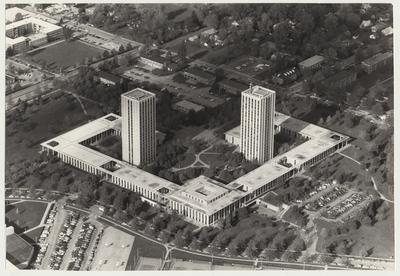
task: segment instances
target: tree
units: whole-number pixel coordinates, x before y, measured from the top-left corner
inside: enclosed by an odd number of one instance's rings
[[[12,47],[8,47],[6,50],[6,57],[10,57],[14,55],[14,51]]]
[[[14,18],[15,21],[19,21],[23,19],[23,15],[19,12],[15,14],[15,20]]]
[[[338,28],[338,19],[336,15],[332,13],[328,13],[324,21],[324,26],[326,30],[327,30],[329,35],[332,37],[337,34]]]
[[[211,13],[210,14],[206,16],[203,23],[205,23],[203,24],[209,27],[218,28],[219,22],[218,16],[216,15],[217,14]]]
[[[106,49],[103,53],[103,58],[109,58],[111,56],[109,51],[107,50]]]

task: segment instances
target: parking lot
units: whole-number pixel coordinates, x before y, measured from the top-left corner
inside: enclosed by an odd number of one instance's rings
[[[153,83],[161,87],[165,87],[172,93],[176,95],[182,99],[185,99],[204,106],[213,108],[222,104],[227,100],[224,98],[222,98],[209,94],[210,87],[197,87],[196,85],[176,82],[173,79],[173,75],[161,76],[155,75],[150,72],[155,68],[152,68],[143,64],[139,63],[131,68],[124,72],[123,76],[133,80],[137,80],[141,82],[145,82],[145,81]]]
[[[347,215],[350,215],[355,209],[359,209],[360,207],[365,206],[367,201],[372,199],[373,197],[372,196],[368,196],[364,194],[358,193],[353,193],[348,197],[334,206],[323,212],[322,215],[328,218],[333,219],[341,218]]]

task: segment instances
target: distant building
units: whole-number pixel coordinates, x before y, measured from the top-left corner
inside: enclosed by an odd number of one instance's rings
[[[299,69],[303,72],[308,71],[314,71],[320,68],[324,59],[324,57],[317,55],[314,56],[309,58],[303,61],[298,64]]]
[[[290,69],[274,75],[272,79],[272,80],[275,84],[284,85],[294,82],[298,77],[299,76],[298,73],[297,69],[294,67]]]
[[[343,59],[342,59],[336,62],[336,68],[339,70],[344,70],[349,68],[353,66],[354,66],[355,62],[355,55],[353,55],[347,58]]]
[[[119,83],[121,82],[121,78],[117,76],[104,71],[100,71],[98,77],[99,81],[104,84],[108,86],[114,86]]]
[[[62,27],[56,25],[35,17],[35,14],[26,11],[18,8],[6,9],[6,18],[10,19],[17,14],[21,13],[24,19],[17,21],[8,21],[12,23],[7,24],[5,28],[6,34],[6,48],[11,48],[16,53],[24,52],[32,47],[37,47],[60,38],[63,37],[63,31]]]
[[[328,78],[323,81],[323,85],[326,87],[335,88],[345,88],[353,84],[357,78],[357,72],[354,70],[346,70],[338,73]]]
[[[180,111],[184,113],[188,113],[191,111],[198,112],[204,110],[204,107],[198,104],[196,104],[186,100],[181,100],[183,101],[178,102],[173,106],[175,110],[176,110]]]
[[[228,79],[224,79],[218,83],[220,90],[221,88],[224,92],[235,95],[240,95],[240,93],[248,88],[248,86],[240,82],[234,80]]]
[[[240,126],[238,126],[230,130],[225,132],[225,140],[229,143],[233,144],[237,146],[240,146]]]
[[[388,25],[382,22],[380,22],[371,27],[371,32],[375,33],[378,32],[379,32],[384,29],[388,27]]]
[[[166,64],[166,60],[163,58],[159,56],[154,56],[146,55],[144,56],[140,56],[139,61],[151,67],[162,70],[165,68]]]
[[[372,24],[371,20],[363,20],[360,25],[360,28],[363,29],[364,29],[371,26]]]
[[[197,67],[190,67],[183,72],[183,76],[187,79],[192,81],[207,85],[211,85],[215,80],[215,75],[209,73]]]
[[[379,53],[361,62],[361,66],[364,71],[369,74],[370,74],[378,69],[383,67],[388,64],[392,62],[393,58],[393,53],[391,52],[387,52],[383,53]]]
[[[278,212],[288,208],[290,207],[287,204],[283,203],[281,199],[280,200],[279,195],[272,191],[270,192],[268,192],[264,197],[260,197],[256,202],[257,204],[265,207],[275,212]]]
[[[191,42],[193,42],[199,39],[199,36],[198,35],[194,35],[190,37],[187,39]]]
[[[217,34],[218,32],[215,28],[211,28],[211,29],[206,30],[202,32],[201,31],[201,36],[205,37],[209,37],[209,36]]]
[[[156,127],[155,94],[139,88],[137,88],[122,94],[121,99],[122,131],[122,157],[124,161],[134,165],[142,165],[147,164],[153,161],[156,154],[156,139],[155,135]]]
[[[390,26],[386,28],[381,31],[381,33],[385,36],[389,36],[393,34],[393,28]]]

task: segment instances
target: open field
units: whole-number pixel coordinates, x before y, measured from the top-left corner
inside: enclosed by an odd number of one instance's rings
[[[5,213],[7,223],[13,226],[16,233],[18,234],[24,231],[23,230],[32,228],[39,225],[47,206],[47,203],[37,202],[33,202],[25,201],[21,202],[11,205],[7,205],[6,211],[6,215]]]
[[[50,69],[54,70],[62,67],[66,68],[71,66],[82,62],[85,58],[89,58],[97,56],[102,50],[92,47],[87,44],[83,43],[79,41],[63,41],[65,42],[58,43],[54,45],[31,52],[23,56],[23,59],[40,64],[43,61],[48,65]]]

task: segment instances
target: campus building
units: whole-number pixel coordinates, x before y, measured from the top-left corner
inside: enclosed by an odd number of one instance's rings
[[[361,66],[364,71],[368,74],[370,74],[378,69],[383,67],[389,64],[393,61],[393,53],[391,52],[386,52],[384,53],[379,53],[361,62]]]
[[[155,95],[152,93],[142,89],[138,88],[122,94],[121,99],[122,131],[122,159],[130,164],[139,165],[148,164],[154,160],[156,153],[156,110]]]
[[[19,53],[27,50],[33,47],[38,47],[47,43],[51,41],[57,40],[63,36],[63,31],[62,27],[56,25],[45,21],[38,18],[34,17],[35,15],[31,13],[27,12],[22,12],[18,13],[21,14],[23,19],[18,21],[12,22],[6,25],[6,48],[11,48],[15,53]],[[14,8],[6,10],[6,17],[10,19],[15,13]]]
[[[241,129],[240,133],[241,137],[240,149],[247,160],[254,161],[261,164],[267,161],[273,157],[274,133],[275,96],[275,91],[270,90],[259,86],[251,86],[250,88],[242,92],[241,109]]]
[[[315,55],[299,63],[298,66],[299,68],[303,73],[307,71],[314,71],[320,68],[324,60],[324,57],[317,55]]]
[[[170,181],[144,171],[125,159],[119,160],[102,153],[89,146],[110,135],[123,136],[120,138],[130,140],[132,136],[125,133],[133,131],[135,122],[139,124],[151,117],[147,111],[151,110],[151,103],[155,95],[140,89],[135,89],[122,95],[122,117],[115,114],[106,115],[42,143],[41,151],[56,156],[64,162],[87,172],[100,176],[103,180],[139,194],[143,200],[153,205],[157,205],[168,210],[175,211],[189,221],[199,226],[216,225],[222,220],[240,208],[255,203],[257,199],[285,183],[285,181],[345,147],[348,141],[349,137],[315,125],[299,120],[278,112],[272,112],[274,118],[269,120],[274,125],[268,126],[276,133],[283,132],[289,135],[305,137],[305,142],[283,154],[269,160],[254,170],[225,185],[215,180],[202,176],[190,180],[180,186]],[[230,131],[235,143],[241,144],[240,125],[234,131]],[[253,89],[262,91],[258,97],[268,97],[272,101],[271,91],[261,87],[253,87]],[[134,144],[129,148],[126,143],[122,148],[124,153],[133,148]],[[269,116],[271,112],[264,112],[264,116]],[[135,102],[137,104],[136,109],[132,108]],[[153,133],[152,128],[146,131]],[[249,99],[248,104],[254,104]],[[259,116],[261,121],[267,121]]]

